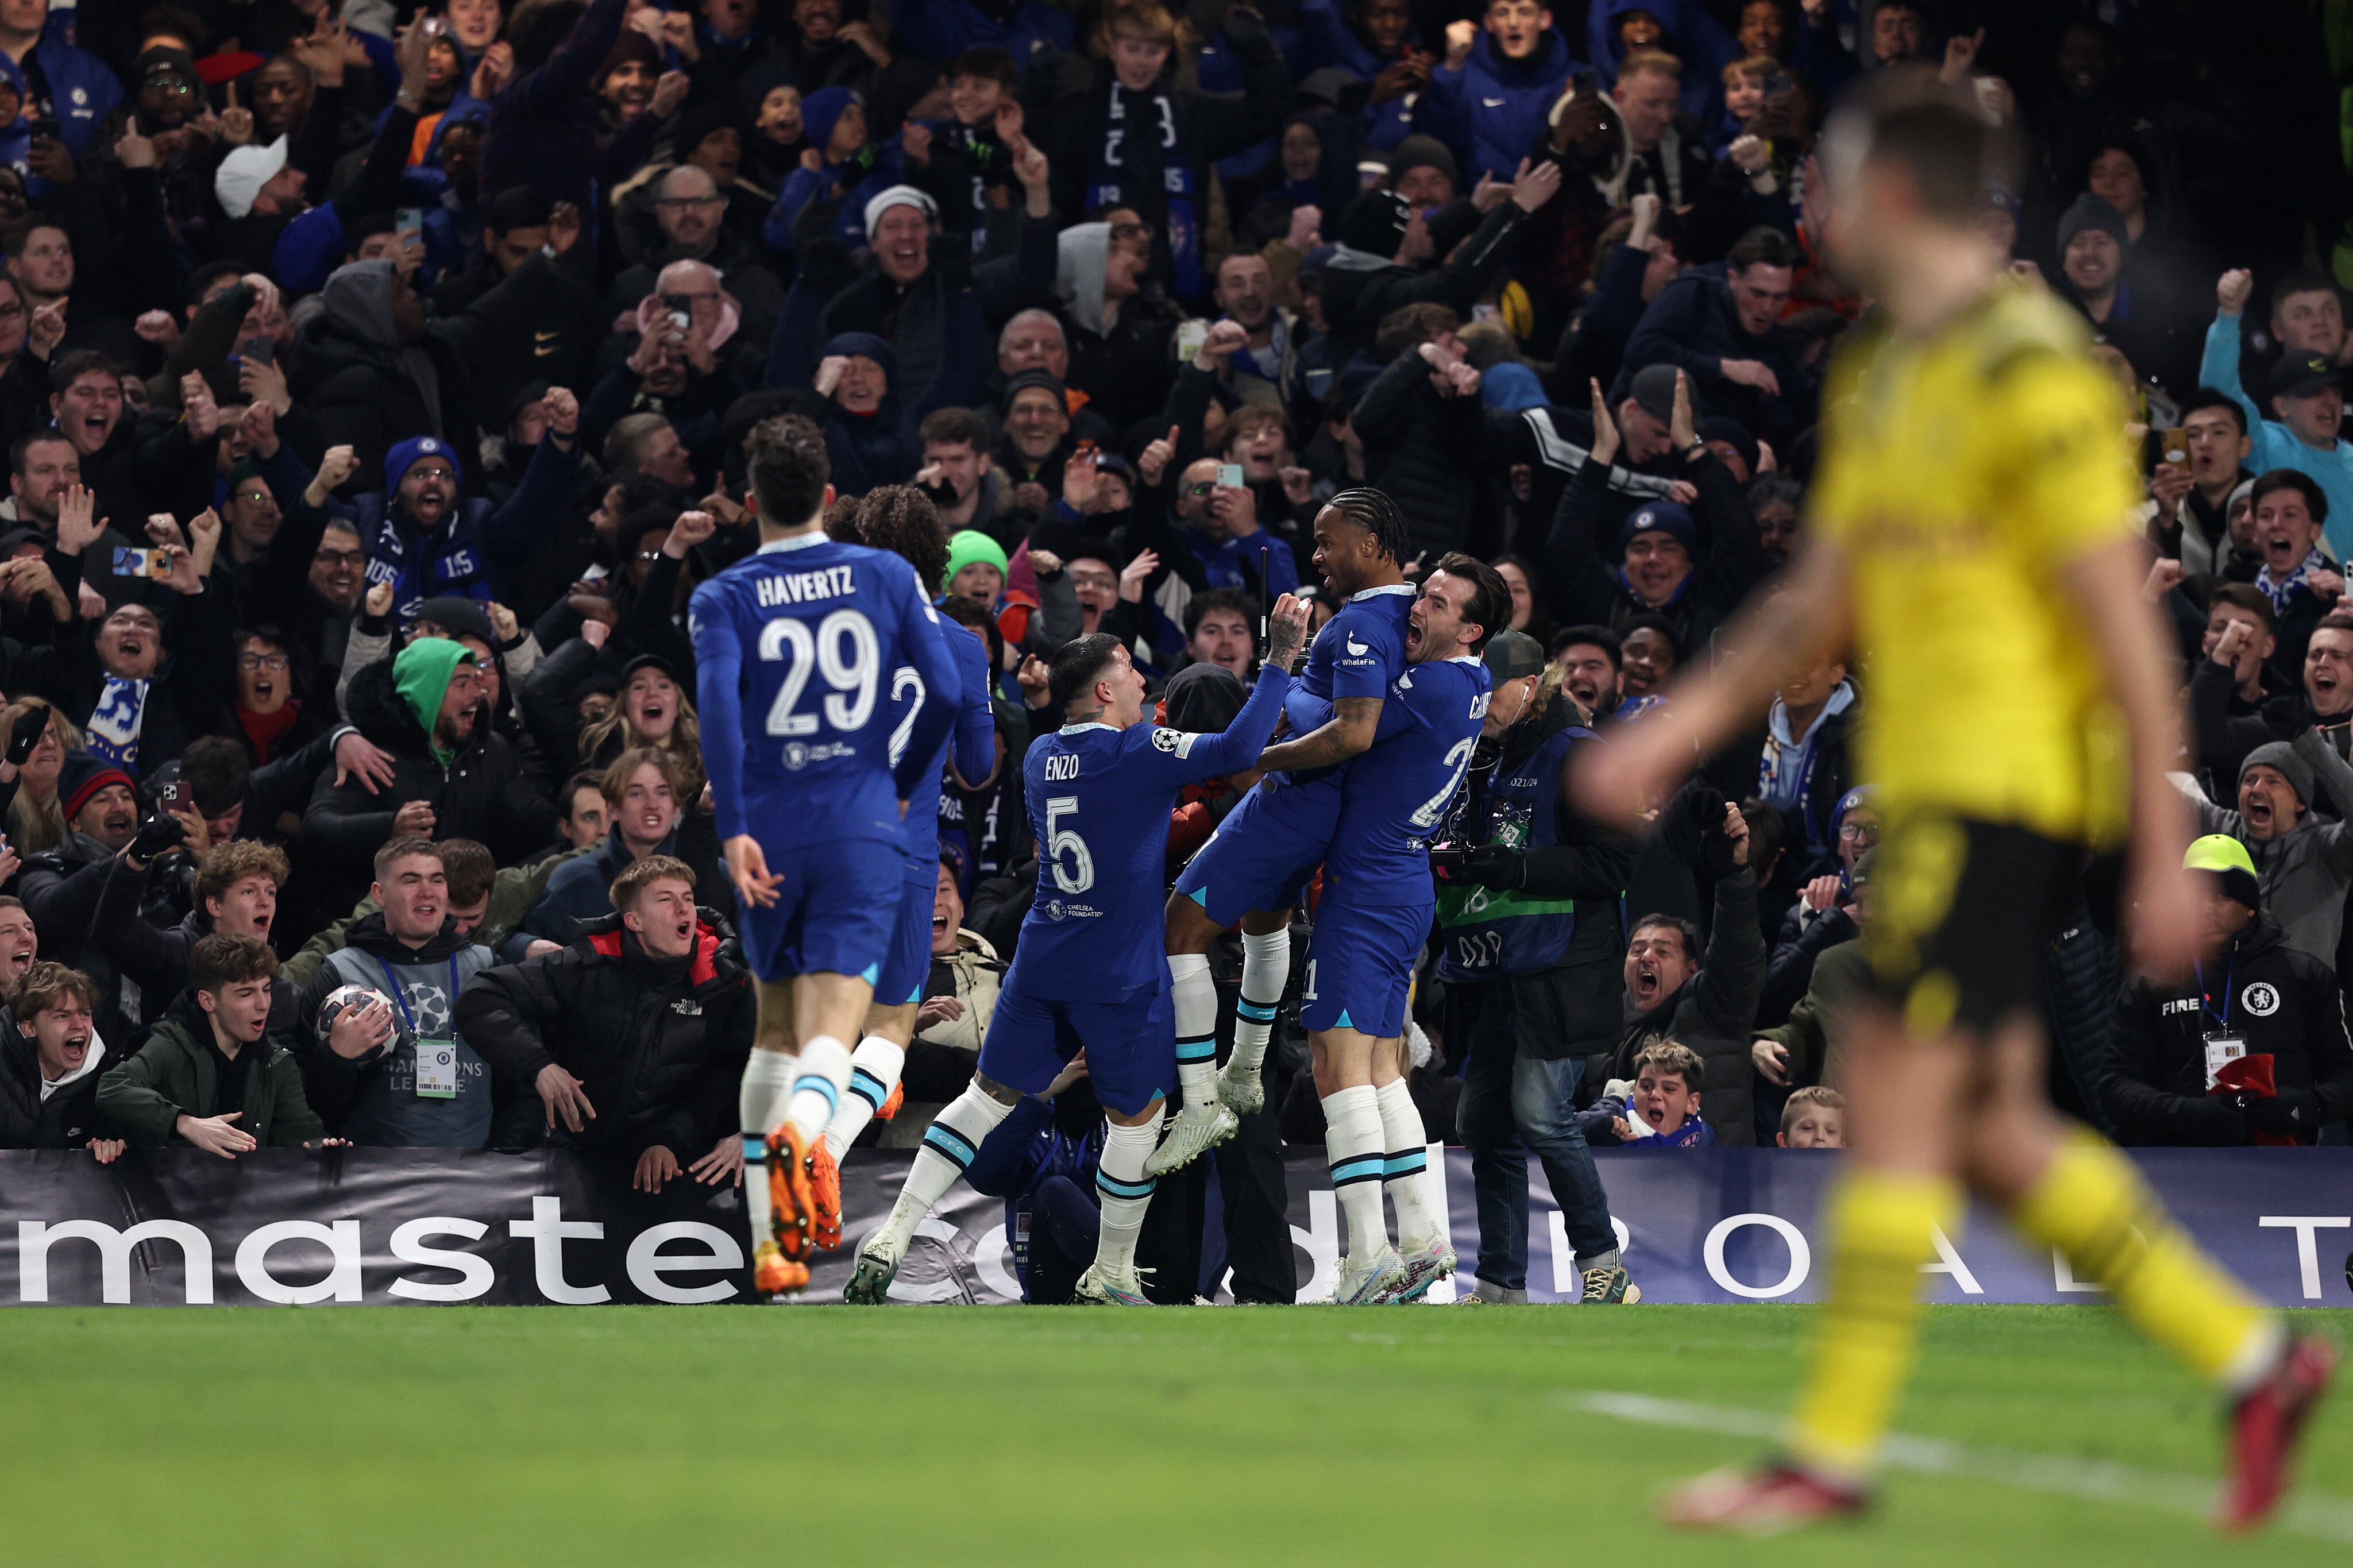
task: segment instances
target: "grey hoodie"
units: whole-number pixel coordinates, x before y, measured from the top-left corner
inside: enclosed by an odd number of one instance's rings
[[[391,307],[397,268],[390,259],[379,258],[350,263],[332,272],[321,292],[325,318],[349,338],[377,350],[384,363],[406,374],[416,386],[431,419],[432,434],[449,438],[444,426],[438,372],[429,355],[420,347],[401,343]]]

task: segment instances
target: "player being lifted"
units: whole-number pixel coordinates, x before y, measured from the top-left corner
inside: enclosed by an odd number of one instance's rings
[[[1287,594],[1271,610],[1267,664],[1249,701],[1222,734],[1187,733],[1150,723],[1144,680],[1117,638],[1095,633],[1068,642],[1051,659],[1050,696],[1067,721],[1059,731],[1032,743],[1022,766],[1029,818],[1039,852],[1040,883],[991,1018],[972,1085],[933,1122],[888,1220],[860,1248],[846,1301],[881,1304],[916,1226],[973,1160],[980,1145],[1025,1094],[1039,1093],[1082,1047],[1093,1088],[1110,1122],[1096,1180],[1102,1211],[1097,1256],[1075,1288],[1081,1301],[1147,1305],[1134,1263],[1134,1244],[1155,1184],[1145,1169],[1177,1071],[1168,965],[1163,954],[1159,901],[1169,816],[1182,785],[1254,766],[1282,710],[1290,663],[1304,642],[1306,605]]]
[[[1271,779],[1249,795],[1184,868],[1166,903],[1166,945],[1172,979],[1183,1109],[1150,1167],[1155,1175],[1178,1168],[1238,1131],[1237,1114],[1264,1105],[1261,1067],[1290,968],[1290,918],[1338,826],[1345,763],[1373,745],[1390,684],[1406,666],[1406,616],[1417,593],[1401,570],[1411,551],[1406,521],[1382,491],[1357,488],[1336,493],[1314,519],[1313,562],[1344,602],[1316,637],[1292,700],[1291,777]],[[1217,1000],[1207,952],[1222,932],[1239,923],[1244,954],[1234,1050],[1222,1075],[1215,1063]]]
[[[2215,1387],[2230,1405],[2234,1470],[2217,1522],[2246,1529],[2275,1507],[2296,1435],[2329,1379],[2334,1353],[2318,1339],[2291,1339],[2175,1226],[2122,1155],[2049,1107],[2036,997],[2042,950],[2074,900],[2087,850],[2126,844],[2127,929],[2143,964],[2187,971],[2193,950],[2193,905],[2181,871],[2188,819],[2164,776],[2179,747],[2174,653],[2139,593],[2147,554],[2127,521],[2137,494],[2117,401],[2076,317],[2047,295],[2003,279],[2004,255],[1979,221],[2005,149],[1972,103],[1905,78],[1834,115],[1821,151],[1834,211],[1827,237],[1834,262],[1883,315],[1842,346],[1831,380],[1810,542],[1790,584],[1724,639],[1730,652],[1656,712],[1586,752],[1571,780],[1585,809],[1626,822],[1762,712],[1778,681],[1855,646],[1874,691],[1859,773],[1877,783],[1883,822],[1866,945],[1873,987],[1846,1018],[1849,1163],[1824,1211],[1833,1261],[1803,1388],[1778,1460],[1690,1482],[1662,1505],[1683,1525],[1762,1531],[1862,1509],[1889,1414],[1915,1353],[1919,1270],[1974,1194],[2106,1289],[2129,1319]]]
[[[1388,686],[1373,745],[1348,766],[1340,816],[1328,849],[1302,996],[1302,1014],[1326,1122],[1327,1156],[1335,1192],[1347,1218],[1348,1248],[1333,1300],[1341,1304],[1417,1300],[1455,1268],[1445,1215],[1427,1201],[1425,1131],[1408,1089],[1405,1037],[1412,976],[1436,912],[1428,841],[1441,828],[1475,749],[1493,685],[1480,652],[1511,617],[1511,591],[1496,572],[1468,555],[1442,557],[1410,605],[1405,637],[1406,666]],[[1314,734],[1270,749],[1261,762],[1271,770],[1294,765],[1292,747],[1313,745]],[[1385,1189],[1397,1211],[1398,1246],[1391,1245],[1381,1205]]]
[[[851,1056],[848,1085],[813,1154],[813,1240],[820,1251],[841,1245],[839,1161],[873,1118],[892,1109],[931,963],[932,923],[938,880],[938,800],[951,746],[956,768],[965,779],[985,779],[996,764],[987,646],[966,628],[941,616],[926,626],[956,664],[964,685],[952,736],[936,747],[906,802],[903,824],[905,861],[894,932],[877,975],[862,1038]],[[912,486],[876,487],[833,525],[834,537],[891,552],[908,561],[927,597],[939,592],[946,563],[945,535],[932,502]],[[927,697],[921,675],[910,664],[893,671],[889,695],[893,717],[892,763],[900,763],[904,730]]]
[[[899,910],[905,858],[900,803],[919,794],[962,700],[957,663],[932,628],[937,619],[907,562],[890,552],[827,539],[820,523],[832,494],[822,434],[807,420],[783,416],[755,429],[747,470],[762,542],[757,552],[697,588],[690,605],[706,760],[728,871],[741,902],[744,954],[757,981],[758,1027],[740,1100],[758,1290],[771,1294],[805,1286],[815,1244],[817,1152],[849,1075],[849,1039],[865,1017]],[[897,717],[888,689],[902,665],[917,671],[928,697],[904,722],[903,755],[894,770],[890,758]]]

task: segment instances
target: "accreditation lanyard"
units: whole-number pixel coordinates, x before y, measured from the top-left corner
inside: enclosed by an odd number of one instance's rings
[[[2201,963],[2195,967],[2200,988],[2201,1011],[2217,1026],[2203,1030],[2205,1088],[2210,1092],[2219,1086],[2221,1071],[2231,1062],[2247,1055],[2246,1042],[2231,1031],[2235,959],[2227,968],[2221,1011],[2217,1014],[2209,997]]]
[[[453,1037],[426,1037],[420,1032],[416,1016],[388,963],[379,956],[378,963],[386,979],[388,990],[414,1041],[416,1062],[415,1093],[420,1098],[454,1099],[459,1091],[457,1042]],[[453,1011],[459,988],[458,966],[454,954],[449,961],[449,977],[447,994]]]

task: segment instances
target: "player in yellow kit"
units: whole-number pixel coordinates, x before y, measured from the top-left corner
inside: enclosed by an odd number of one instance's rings
[[[1835,213],[1826,239],[1836,265],[1880,307],[1841,351],[1829,388],[1809,542],[1787,584],[1725,639],[1732,653],[1584,759],[1574,784],[1585,808],[1627,822],[1761,713],[1780,680],[1854,647],[1873,692],[1858,774],[1877,785],[1884,821],[1866,941],[1874,985],[1841,1025],[1848,1041],[1849,1163],[1824,1211],[1833,1264],[1802,1393],[1778,1458],[1687,1483],[1663,1500],[1664,1518],[1689,1526],[1766,1531],[1864,1508],[1882,1436],[1915,1352],[1919,1266],[1934,1257],[1933,1228],[1954,1232],[1971,1192],[2105,1286],[2133,1322],[2221,1391],[2231,1408],[2235,1467],[2217,1522],[2245,1529],[2275,1507],[2296,1435],[2329,1379],[2334,1354],[2321,1340],[2292,1340],[2170,1222],[2124,1157],[2048,1106],[2036,994],[2042,952],[2076,894],[2087,857],[2123,848],[2127,930],[2140,964],[2188,971],[2195,918],[2182,867],[2189,819],[2164,777],[2179,746],[2177,659],[2138,592],[2148,561],[2127,520],[2138,494],[2113,385],[2089,359],[2080,319],[2040,289],[2004,277],[2005,258],[1978,226],[2003,141],[1969,103],[1926,82],[1894,80],[1834,116],[1821,152]]]

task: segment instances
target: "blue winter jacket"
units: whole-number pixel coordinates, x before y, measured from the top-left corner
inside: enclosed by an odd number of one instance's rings
[[[1445,142],[1460,160],[1460,187],[1465,195],[1484,174],[1508,180],[1546,129],[1549,110],[1565,88],[1571,64],[1567,43],[1557,30],[1548,30],[1537,53],[1527,61],[1514,62],[1504,58],[1482,30],[1461,69],[1436,68],[1418,112],[1419,129]]]

